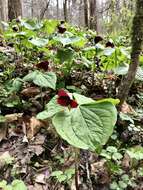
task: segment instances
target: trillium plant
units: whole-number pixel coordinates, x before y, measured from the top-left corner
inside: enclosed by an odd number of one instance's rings
[[[78,148],[87,150],[96,151],[101,150],[102,146],[105,145],[112,133],[115,124],[117,119],[117,111],[115,105],[119,101],[111,98],[98,101],[95,101],[92,99],[76,93],[69,93],[63,89],[61,89],[56,96],[52,98],[50,102],[46,105],[45,110],[37,115],[37,118],[42,120],[46,119],[51,118],[53,125],[60,136],[62,138],[75,148],[74,155],[75,153],[75,178],[76,190],[78,190],[78,165],[80,153]]]
[[[44,120],[50,118],[52,119],[53,126],[54,126],[58,134],[71,145],[77,148],[86,149],[93,151],[99,150],[103,145],[105,145],[112,133],[115,124],[117,119],[117,113],[115,105],[119,101],[111,98],[98,101],[92,99],[76,93],[70,93],[62,89],[58,91],[56,96],[52,98],[50,102],[46,106],[44,111],[40,112],[37,116],[38,119]]]

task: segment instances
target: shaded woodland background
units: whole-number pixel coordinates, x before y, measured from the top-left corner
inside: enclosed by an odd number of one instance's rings
[[[106,34],[111,32],[115,34],[118,32],[126,33],[130,30],[131,24],[135,9],[135,0],[116,0],[118,1],[112,0],[39,0],[0,0],[0,19],[5,21],[10,20],[19,16],[30,18],[36,18],[40,19],[44,18],[53,19],[64,20],[72,24],[79,26],[85,26],[95,30],[99,33]],[[124,25],[127,27],[123,29]]]

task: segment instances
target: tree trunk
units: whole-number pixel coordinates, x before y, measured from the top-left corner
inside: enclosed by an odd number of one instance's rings
[[[0,20],[7,21],[8,19],[8,13],[7,0],[0,0]]]
[[[57,21],[59,18],[59,0],[57,0]]]
[[[90,0],[90,29],[95,29],[97,32],[97,14],[96,10],[97,4],[96,0]]]
[[[22,9],[21,0],[8,0],[8,16],[9,20],[11,20],[17,18],[17,17],[22,15]]]
[[[45,7],[44,8],[43,10],[42,8],[40,15],[40,19],[43,19],[45,14],[48,9],[50,2],[50,0],[48,0]]]
[[[89,5],[88,0],[84,0],[84,15],[85,23],[85,27],[88,27],[89,25]]]
[[[132,31],[132,46],[131,59],[131,63],[129,66],[128,74],[127,75],[121,83],[121,87],[120,85],[118,96],[120,100],[119,110],[126,99],[127,97],[131,86],[134,81],[136,73],[139,63],[139,56],[141,52],[141,48],[143,43],[143,0],[137,0],[136,9],[136,13],[133,20]]]
[[[69,21],[68,20],[67,5],[67,2],[68,4],[67,0],[64,0],[63,5],[64,17],[65,22]]]

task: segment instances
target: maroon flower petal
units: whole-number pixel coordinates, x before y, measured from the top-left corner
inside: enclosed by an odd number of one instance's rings
[[[47,61],[43,61],[39,63],[36,65],[37,68],[42,69],[46,71],[48,70],[49,66],[49,62]]]
[[[95,44],[96,44],[103,40],[104,39],[100,36],[96,36],[94,39]]]
[[[76,101],[71,99],[67,92],[63,89],[62,89],[58,91],[58,94],[57,103],[61,105],[62,106],[66,106],[66,107],[70,105],[71,108],[76,108],[78,105]]]
[[[66,107],[70,105],[71,99],[70,101],[70,97],[66,96],[62,96],[57,98],[57,103],[61,105],[62,106],[66,106]]]
[[[79,105],[78,104],[75,100],[71,100],[70,103],[71,108],[75,108]]]
[[[58,32],[62,34],[66,31],[66,28],[64,27],[58,26]]]
[[[60,97],[61,96],[65,96],[69,97],[69,96],[65,90],[61,89],[58,91],[58,96]]]
[[[113,47],[115,46],[113,42],[108,41],[106,44],[106,48],[107,47],[115,48]]]

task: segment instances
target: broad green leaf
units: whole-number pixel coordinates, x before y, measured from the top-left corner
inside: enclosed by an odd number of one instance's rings
[[[65,112],[61,113],[61,112],[55,115],[52,120],[55,127],[59,135],[68,142],[72,145],[76,147],[85,149],[90,148],[88,149],[94,150],[101,146],[105,144],[112,133],[117,117],[117,113],[116,109],[111,102],[102,102],[100,103],[91,103],[83,105],[79,105],[79,107],[75,109],[72,109],[69,113]]]
[[[55,127],[58,134],[65,140],[70,144],[76,147],[84,149],[88,149],[90,147],[80,140],[78,136],[77,137],[73,128],[73,125],[75,121],[72,121],[71,115],[68,113],[64,112],[60,112],[54,116],[52,120],[53,124]]]
[[[92,99],[82,95],[75,93],[73,93],[73,95],[79,105],[91,103],[95,103],[96,102]]]
[[[34,22],[33,20],[28,22],[28,21],[21,20],[21,25],[25,27],[26,29],[31,30],[36,30],[42,28],[43,24],[39,22]]]
[[[117,182],[113,181],[110,185],[110,189],[113,190],[117,190],[118,186]]]
[[[49,40],[48,39],[40,38],[36,37],[38,38],[33,38],[29,40],[29,42],[36,46],[41,47],[43,47],[47,45]]]
[[[56,29],[58,24],[58,21],[54,20],[46,20],[48,19],[44,20],[43,25],[44,23],[43,30],[49,34],[53,34],[51,33],[55,32]]]
[[[82,55],[81,60],[84,66],[85,65],[88,69],[93,63],[94,62],[87,60],[89,59],[85,59],[87,58],[83,56]],[[94,49],[95,49],[95,48],[94,47]]]
[[[53,38],[57,41],[61,42],[63,45],[63,46],[72,44],[77,43],[81,41],[81,37],[59,37],[61,36]]]
[[[117,148],[113,146],[108,146],[106,150],[107,151],[111,153],[116,153],[117,152]]]
[[[56,73],[50,72],[42,73],[42,72],[35,70],[37,71],[32,71],[34,72],[30,73],[23,78],[24,81],[28,82],[32,82],[37,85],[41,87],[48,87],[54,89],[56,88],[56,84],[57,78],[55,74]]]
[[[13,190],[27,190],[27,188],[24,183],[23,181],[19,180],[14,180],[12,183]]]
[[[92,99],[76,93],[73,93],[74,98],[75,98],[78,103],[78,104],[82,105],[83,104],[94,103],[109,102],[113,104],[114,105],[120,104],[118,103],[120,102],[119,99],[107,98],[100,100],[96,101]]]
[[[126,75],[128,71],[129,67],[129,65],[127,64],[122,64],[124,65],[120,65],[114,69],[115,74],[120,75]]]
[[[24,77],[23,80],[28,82],[32,82],[36,77],[36,76],[39,71],[34,71],[32,72],[31,72]]]
[[[123,181],[119,181],[118,183],[120,188],[125,189],[127,188],[128,184]]]
[[[84,47],[87,41],[86,38],[80,38],[80,40],[73,43],[73,46],[76,47],[80,48]]]
[[[127,57],[129,60],[131,58],[130,54],[129,49],[123,47],[121,48],[120,49],[121,53]]]
[[[109,102],[113,104],[114,105],[116,105],[120,103],[120,100],[118,99],[108,98],[107,98],[100,100],[96,101],[97,103],[102,102]]]
[[[23,84],[23,81],[19,78],[17,78],[13,81],[12,86],[12,91],[18,92],[21,88]]]
[[[110,48],[105,48],[103,54],[104,52],[104,55],[108,56],[112,55],[115,51],[115,48],[112,48],[108,47]]]
[[[62,49],[58,49],[57,53],[57,57],[60,61],[60,63],[62,63],[66,61],[69,62],[73,59],[74,54],[74,50],[70,48],[64,48]]]
[[[119,160],[123,158],[122,154],[121,154],[117,152],[112,155],[112,159],[116,160],[114,161]]]
[[[126,153],[133,159],[139,160],[143,160],[143,147],[139,146],[135,146],[137,147],[133,147],[127,150]]]
[[[54,116],[56,114],[63,111],[63,113],[65,108],[61,106],[58,104],[57,103],[57,96],[56,96],[53,98],[52,99],[46,106],[46,110],[41,112],[37,115],[37,119],[41,119],[42,120],[47,119]]]
[[[103,45],[99,43],[95,45],[95,48],[99,51],[101,51],[105,49]]]
[[[50,72],[43,74],[44,73],[39,73],[36,77],[33,82],[37,85],[43,87],[48,87],[54,89],[56,88],[56,81],[57,79],[55,73],[51,72]]]

